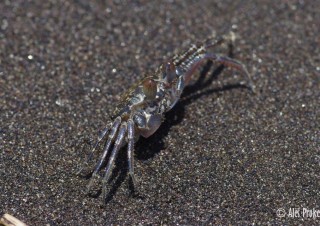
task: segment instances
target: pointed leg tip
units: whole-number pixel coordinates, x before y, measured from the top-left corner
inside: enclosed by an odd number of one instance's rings
[[[249,87],[253,95],[257,95],[256,86],[251,82],[250,81]]]
[[[230,31],[229,36],[230,37],[228,37],[231,42],[234,43],[237,38],[236,33],[234,31]]]
[[[102,194],[102,200],[104,204],[107,198],[108,193],[107,190],[107,183],[103,182],[102,185],[102,192],[101,196]]]
[[[86,194],[90,194],[91,189],[96,181],[97,181],[99,176],[98,175],[98,174],[94,172],[95,173],[93,173],[88,185],[87,184]]]
[[[90,179],[90,181],[85,191],[86,196],[87,195],[90,194],[91,188],[93,184],[93,183]]]
[[[87,164],[83,164],[82,166],[77,168],[75,171],[75,175],[79,176],[83,173],[84,169],[88,166]]]
[[[130,174],[130,176],[134,190],[137,190],[138,186],[138,182],[135,176],[133,175],[135,174]]]
[[[83,171],[83,167],[81,167],[81,168],[76,170],[75,175],[79,176],[82,172]]]

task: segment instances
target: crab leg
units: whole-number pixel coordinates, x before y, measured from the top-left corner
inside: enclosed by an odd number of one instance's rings
[[[134,160],[133,156],[134,146],[134,124],[132,120],[130,118],[128,121],[128,145],[127,149],[128,157],[128,163],[129,173],[132,179],[133,184],[136,189],[137,182],[136,179],[134,175]]]
[[[221,45],[226,42],[233,46],[234,42],[235,42],[236,36],[234,32],[232,31],[231,31],[225,35],[219,37],[213,36],[209,37],[205,42],[204,40],[204,46],[206,49],[215,47],[216,46]]]
[[[185,86],[185,81],[184,83],[185,78],[183,76],[179,76],[181,77],[178,77],[178,80],[175,88],[175,92],[171,95],[175,95],[174,96],[175,101],[173,102],[169,108],[169,111],[172,107],[173,108],[180,98],[180,97]]]
[[[229,58],[230,57],[221,56],[211,53],[207,53],[202,55],[199,60],[193,63],[188,71],[185,75],[185,80],[187,85],[188,84],[190,80],[192,75],[195,71],[203,62],[207,60],[211,60],[214,63],[218,63],[223,65],[227,67],[233,68],[239,71],[244,74],[248,78],[249,82],[249,85],[252,91],[255,92],[255,90],[251,77],[246,68],[242,63],[236,60]]]
[[[94,153],[95,152],[98,145],[101,141],[106,135],[109,130],[110,125],[108,125],[104,130],[100,133],[96,142],[93,148],[87,158],[85,162],[82,167],[78,170],[77,174],[80,174],[86,165],[88,165],[88,164],[92,157]]]
[[[98,163],[93,173],[87,188],[87,193],[89,192],[92,185],[95,179],[98,175],[98,172],[101,168],[104,162],[110,148],[111,144],[115,137],[118,130],[119,126],[121,122],[121,117],[117,117],[112,125],[110,133],[108,139],[104,148],[103,154],[102,154]]]
[[[115,159],[121,146],[123,140],[127,131],[127,123],[125,122],[123,122],[120,127],[117,137],[115,141],[111,155],[106,168],[105,175],[102,182],[103,184],[103,195],[105,198],[106,191],[107,190],[105,190],[107,186],[106,185],[111,174],[111,171],[113,167]]]

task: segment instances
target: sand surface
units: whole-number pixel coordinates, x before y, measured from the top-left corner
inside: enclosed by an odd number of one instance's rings
[[[320,219],[303,216],[292,217],[288,215],[290,208],[303,208],[320,210],[319,174],[320,168],[320,26],[320,6],[318,1],[204,1],[115,1],[111,4],[96,0],[48,1],[2,0],[0,6],[0,214],[8,213],[30,225],[49,225],[168,224],[204,224],[263,224],[316,225]],[[89,196],[84,194],[89,178],[74,175],[90,150],[90,145],[83,149],[83,144],[93,143],[99,131],[109,122],[109,118],[122,93],[147,73],[151,73],[163,62],[179,50],[186,48],[193,42],[204,39],[213,33],[223,34],[232,27],[237,28],[237,37],[232,56],[246,64],[256,86],[257,95],[253,95],[244,85],[247,80],[236,71],[207,64],[198,74],[204,74],[210,82],[194,85],[186,89],[180,102],[166,116],[166,120],[154,135],[137,143],[135,154],[135,170],[139,181],[138,192],[133,196],[128,175],[125,150],[121,151],[109,185],[107,198],[104,203],[97,184],[97,194]],[[276,215],[280,207],[287,215],[283,217]],[[227,53],[223,47],[213,51]]]

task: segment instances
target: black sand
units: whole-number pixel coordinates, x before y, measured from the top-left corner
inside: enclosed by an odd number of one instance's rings
[[[296,217],[278,217],[276,210],[282,208],[288,213],[291,208],[319,209],[320,129],[320,41],[319,36],[320,6],[318,1],[250,1],[187,1],[157,3],[153,1],[117,1],[107,4],[97,0],[47,1],[3,0],[0,4],[0,77],[0,214],[8,213],[31,225],[59,225],[154,224],[264,224],[315,225],[320,222],[320,217],[310,218],[301,215]],[[208,65],[201,71],[213,80],[210,84],[193,86],[187,89],[180,103],[166,115],[167,119],[153,137],[139,141],[136,147],[136,173],[139,179],[138,195],[130,195],[125,153],[120,154],[109,188],[110,192],[103,206],[101,196],[90,197],[83,194],[89,181],[74,174],[90,147],[82,151],[81,144],[95,139],[98,132],[108,121],[121,93],[146,73],[151,72],[176,51],[195,41],[204,39],[214,32],[221,35],[232,26],[237,27],[238,38],[233,52],[235,58],[245,63],[252,75],[258,94],[253,96],[242,84],[246,80],[237,72]]]

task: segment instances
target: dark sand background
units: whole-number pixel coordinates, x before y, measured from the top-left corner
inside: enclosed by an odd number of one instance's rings
[[[180,1],[117,1],[107,3],[96,0],[47,1],[1,0],[0,7],[0,181],[1,186],[0,201],[1,214],[8,213],[31,225],[59,225],[154,224],[262,224],[317,225],[320,219],[297,217],[277,217],[276,212],[280,207],[288,212],[290,208],[320,209],[319,175],[320,163],[319,139],[320,57],[320,1]],[[237,38],[233,53],[235,58],[245,63],[251,73],[258,92],[255,96],[239,83],[247,81],[237,72],[208,65],[201,72],[213,81],[208,84],[192,86],[186,90],[181,101],[166,117],[166,121],[154,136],[139,141],[136,147],[136,174],[139,179],[138,196],[130,195],[125,153],[120,154],[110,185],[107,204],[102,205],[102,198],[86,196],[83,191],[90,180],[74,175],[90,148],[81,149],[81,144],[94,140],[100,130],[107,122],[122,92],[146,73],[151,72],[176,51],[198,40],[204,39],[214,32],[220,35],[233,26],[237,27]]]

